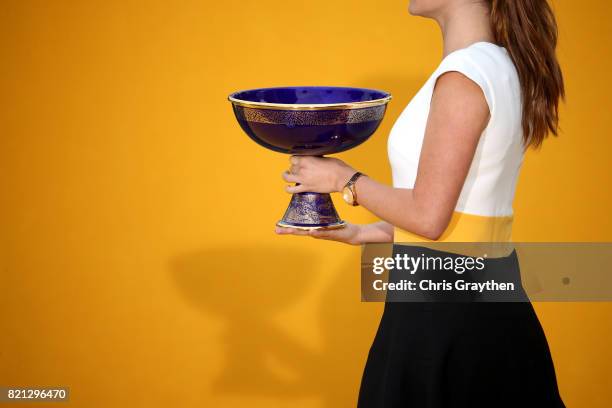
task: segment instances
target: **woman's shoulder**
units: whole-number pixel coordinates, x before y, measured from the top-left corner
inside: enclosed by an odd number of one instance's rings
[[[506,49],[495,44],[484,42],[478,42],[464,48],[454,51],[446,56],[442,61],[434,74],[435,79],[446,72],[455,71],[461,73],[476,83],[482,89],[492,114],[498,99],[508,100],[508,98],[514,99],[520,93],[519,80],[515,67]]]
[[[447,55],[442,61],[438,69],[440,74],[449,70],[465,70],[486,78],[490,80],[496,78],[516,76],[516,70],[508,52],[505,48],[489,42],[478,42],[466,47],[455,51]]]

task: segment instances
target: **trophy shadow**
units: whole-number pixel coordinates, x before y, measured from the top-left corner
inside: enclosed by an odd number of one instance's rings
[[[178,256],[171,263],[171,273],[182,295],[205,314],[219,319],[225,326],[221,341],[223,345],[224,366],[207,386],[211,393],[242,399],[266,398],[285,403],[306,399],[318,400],[326,408],[355,406],[363,367],[382,309],[376,305],[361,303],[359,297],[360,291],[359,256],[352,257],[336,270],[314,265],[312,253],[277,248],[214,249]],[[316,316],[321,340],[316,349],[307,346],[294,334],[277,324],[276,315],[302,299],[312,288],[312,284],[318,273],[333,274],[333,278],[324,289],[319,302],[311,307]]]

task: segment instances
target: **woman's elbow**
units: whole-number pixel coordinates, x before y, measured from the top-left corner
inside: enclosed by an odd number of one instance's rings
[[[436,212],[436,213],[429,214],[425,215],[419,224],[418,231],[415,232],[425,238],[430,240],[435,241],[439,240],[443,235],[447,228],[450,222],[450,215]]]
[[[439,240],[442,236],[446,228],[436,227],[425,228],[421,235],[426,238],[430,240],[435,241]]]

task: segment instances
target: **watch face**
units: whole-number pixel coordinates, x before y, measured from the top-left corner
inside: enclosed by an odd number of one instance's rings
[[[343,198],[347,203],[352,204],[354,201],[353,194],[350,188],[346,187],[343,190]]]

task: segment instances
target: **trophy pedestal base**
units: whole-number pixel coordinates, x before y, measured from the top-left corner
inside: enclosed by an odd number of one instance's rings
[[[283,221],[279,221],[276,225],[280,227],[287,228],[291,228],[303,230],[329,229],[337,229],[342,228],[346,225],[346,221],[341,221],[337,223],[333,224],[326,225],[304,226],[292,224],[284,223]]]
[[[303,192],[294,194],[284,216],[276,225],[280,227],[301,229],[302,230],[325,229],[333,229],[345,227],[346,222],[340,219],[332,201],[330,194],[324,193]]]

